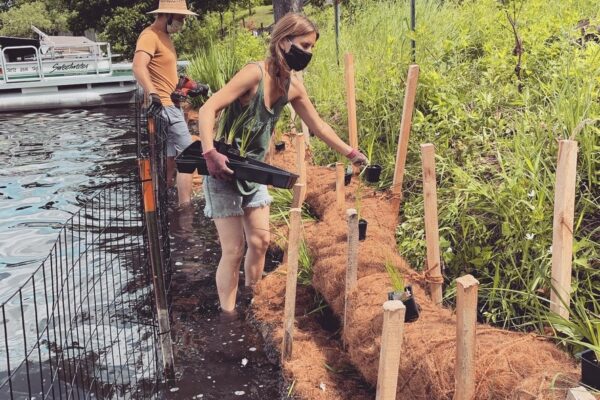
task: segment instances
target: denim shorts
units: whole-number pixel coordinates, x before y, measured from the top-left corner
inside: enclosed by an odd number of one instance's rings
[[[165,106],[163,109],[163,116],[168,120],[167,139],[167,157],[173,157],[180,153],[192,143],[192,139],[182,110],[175,106]]]
[[[242,195],[235,189],[235,181],[229,181],[219,180],[210,176],[204,176],[203,185],[205,200],[204,214],[209,218],[223,218],[235,216],[243,216],[245,208],[256,208],[266,206],[271,204],[272,198],[269,194],[266,185],[260,185],[257,191],[250,195]]]

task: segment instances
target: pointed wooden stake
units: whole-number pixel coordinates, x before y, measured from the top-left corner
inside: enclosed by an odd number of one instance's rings
[[[377,385],[376,400],[395,400],[397,387],[401,350],[403,341],[404,321],[406,309],[403,303],[399,300],[394,300],[390,301],[386,301],[383,306],[384,314],[383,330],[382,332]]]
[[[442,286],[443,280],[441,270],[441,262],[439,244],[436,179],[435,170],[435,149],[433,144],[421,144],[423,179],[423,185],[425,212],[425,228],[427,251],[427,267],[426,276],[430,281],[429,286],[432,299],[435,305],[442,305]]]
[[[476,367],[475,363],[476,337],[476,319],[478,288],[479,282],[471,275],[466,275],[456,279],[457,285],[457,348],[455,368],[455,389],[454,400],[473,400],[475,395],[475,373]]]
[[[292,355],[293,343],[293,335],[295,316],[295,309],[297,282],[299,253],[301,222],[301,211],[298,207],[290,210],[290,228],[288,244],[287,267],[287,272],[286,293],[284,311],[284,330],[282,348],[282,361],[286,361],[290,359]]]
[[[577,156],[578,146],[576,141],[568,140],[559,140],[558,162],[556,176],[555,198],[553,228],[552,259],[552,285],[550,310],[565,318],[569,319],[569,310],[571,287],[574,211]]]
[[[400,132],[396,157],[395,169],[392,186],[392,193],[397,196],[401,197],[404,172],[407,152],[414,108],[414,103],[415,99],[419,73],[419,66],[414,64],[409,67],[403,108]]]
[[[355,288],[357,284],[358,251],[358,215],[356,210],[352,208],[347,210],[348,230],[348,237],[347,241],[348,245],[348,258],[345,281],[344,309],[343,326],[344,330],[346,328],[347,320],[347,312],[349,304],[349,295]],[[344,337],[344,345],[345,343],[345,335]]]

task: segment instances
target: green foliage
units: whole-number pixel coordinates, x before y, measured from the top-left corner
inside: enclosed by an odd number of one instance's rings
[[[589,18],[597,26],[600,16],[595,0],[527,0],[515,8],[517,28],[525,49],[521,67],[522,93],[514,70],[517,58],[513,54],[515,39],[503,5],[494,0],[470,2],[440,2],[432,0],[417,2],[417,31],[409,31],[409,2],[382,1],[350,2],[343,10],[341,53],[350,51],[354,54],[360,146],[364,149],[373,146],[371,161],[383,165],[382,188],[391,186],[407,71],[410,60],[410,38],[416,39],[420,77],[405,173],[401,222],[397,230],[399,251],[418,269],[426,263],[420,144],[430,142],[436,146],[439,220],[442,257],[450,280],[469,272],[480,281],[480,306],[486,319],[499,325],[527,329],[540,329],[549,294],[553,211],[557,139],[569,138],[582,121],[600,116],[600,45],[592,40],[580,46],[581,34],[574,28],[580,19]],[[574,293],[583,298],[595,297],[600,289],[600,132],[599,123],[589,123],[576,136],[579,148],[574,237]],[[336,64],[332,8],[327,8],[317,17],[322,35],[305,78],[309,94],[325,120],[344,137],[347,124],[343,67]],[[337,154],[315,141],[314,159],[325,164],[336,160]],[[445,297],[454,295],[450,286]]]
[[[100,39],[110,43],[113,53],[118,53],[129,59],[133,58],[136,42],[139,35],[148,24],[152,21],[150,17],[143,13],[144,5],[140,4],[133,7],[117,7],[114,12],[110,17],[106,17],[104,22],[105,28],[103,32],[99,35]],[[123,29],[123,27],[128,27],[128,29]]]
[[[187,71],[189,76],[196,81],[208,84],[213,92],[215,92],[223,87],[234,75],[242,67],[247,63],[254,60],[260,60],[264,58],[266,45],[263,38],[255,37],[249,32],[242,30],[237,30],[222,41],[216,42],[210,41],[206,48],[198,49],[191,61]]]
[[[269,193],[273,199],[273,200],[270,206],[271,210],[270,215],[270,221],[277,223],[286,223],[289,219],[289,213],[293,198],[293,194],[292,190],[286,189],[280,189],[272,187],[269,189]],[[306,203],[303,203],[301,214],[302,221],[314,221],[315,217],[311,213]]]
[[[51,8],[47,6],[47,2],[41,1],[26,2],[20,3],[8,9],[4,12],[0,13],[0,35],[20,37],[38,37],[31,28],[32,24],[46,33],[53,34],[64,32],[68,29],[68,19],[71,13],[61,8]]]
[[[385,265],[385,269],[390,279],[394,293],[404,293],[404,279],[400,272],[396,267],[390,260],[386,260]]]
[[[559,315],[551,313],[547,317],[550,324],[555,331],[555,335],[562,344],[572,346],[575,351],[581,351],[589,349],[594,352],[597,360],[600,360],[600,304],[597,299],[592,298],[591,300],[574,299],[572,309],[573,311],[567,320]]]
[[[118,9],[123,8],[135,9],[150,20],[153,18],[146,13],[156,8],[158,1],[154,0],[69,0],[69,10],[74,11],[69,23],[71,30],[78,34],[82,34],[87,29],[92,28],[100,32],[104,31],[107,23],[111,20]],[[121,29],[134,31],[134,27],[127,25],[123,25]],[[129,43],[129,48],[136,42]],[[121,15],[126,12],[120,11]]]
[[[173,35],[174,46],[177,50],[179,59],[190,59],[195,54],[208,47],[217,40],[217,34],[219,27],[219,21],[217,13],[211,13],[202,18],[192,18],[186,19],[185,27],[180,33]]]
[[[305,240],[303,238],[300,243],[299,249],[298,262],[298,282],[302,285],[307,286],[311,285],[313,272],[312,266],[313,266],[312,256],[307,245]]]

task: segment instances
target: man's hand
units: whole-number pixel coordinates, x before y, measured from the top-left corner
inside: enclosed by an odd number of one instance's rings
[[[201,95],[207,96],[210,90],[210,89],[208,85],[203,84],[199,84],[195,82],[194,81],[195,87],[192,88],[187,92],[188,96],[194,98]]]
[[[369,161],[367,157],[357,149],[352,149],[351,152],[346,155],[346,156],[352,163],[353,164],[357,166],[361,166],[368,165]]]
[[[150,99],[150,103],[147,109],[147,114],[150,116],[155,117],[159,116],[163,108],[162,103],[158,94],[154,93],[150,93],[149,97]]]
[[[203,157],[205,158],[209,175],[217,179],[224,180],[231,180],[234,171],[227,167],[226,162],[229,161],[227,157],[221,153],[217,152],[215,148],[211,148],[211,149],[203,153]]]
[[[170,97],[172,101],[175,105],[178,105],[183,102],[187,101],[188,97],[187,96],[182,89],[177,89],[171,93]]]

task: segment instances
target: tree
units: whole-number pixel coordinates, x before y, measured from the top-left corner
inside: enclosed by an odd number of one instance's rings
[[[74,15],[70,18],[69,25],[72,31],[77,34],[83,34],[84,31],[91,28],[99,31],[103,31],[105,26],[116,13],[118,9],[123,8],[134,9],[139,13],[144,15],[148,12],[156,8],[158,4],[158,0],[66,0],[68,4],[69,9],[74,11]],[[123,29],[131,29],[124,24]],[[119,14],[125,12],[120,9]]]
[[[140,10],[144,8],[144,4],[139,4],[133,7],[117,7],[114,12],[110,17],[104,17],[102,23],[105,27],[100,35],[101,39],[106,41],[111,44],[113,51],[120,54],[126,58],[132,59],[135,49],[136,42],[139,35],[146,26],[151,22],[152,18]]]
[[[35,33],[31,30],[31,24],[46,32],[53,34],[63,32],[68,30],[68,20],[71,15],[69,12],[60,8],[60,2],[54,1],[45,2],[39,1],[26,2],[22,1],[12,5],[7,11],[0,13],[0,35],[23,37],[35,37]]]
[[[276,22],[282,17],[289,12],[295,12],[297,13],[302,12],[304,0],[273,0],[273,4],[274,18]]]

